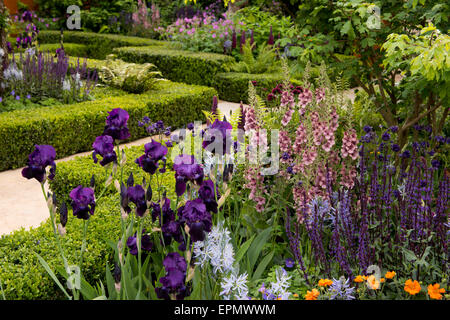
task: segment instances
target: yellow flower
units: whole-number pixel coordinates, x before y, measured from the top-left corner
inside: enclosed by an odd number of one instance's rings
[[[364,280],[363,276],[359,275],[355,277],[354,282],[360,283],[364,281]]]
[[[368,287],[371,289],[376,290],[378,289],[380,285],[380,281],[378,281],[374,275],[372,275],[367,278]]]
[[[396,273],[395,271],[390,271],[386,273],[385,276],[386,279],[391,279],[395,277]]]
[[[312,291],[307,291],[307,294],[305,296],[305,300],[317,300],[317,298],[319,295],[320,294],[318,290],[314,288],[314,289],[310,290]]]
[[[428,294],[432,299],[441,300],[442,298],[442,297],[441,293],[445,293],[445,289],[444,288],[440,288],[440,284],[437,283],[433,285],[430,284],[428,287]]]
[[[409,279],[405,282],[404,290],[410,294],[410,295],[414,295],[420,292],[421,288],[421,287],[418,281],[417,280],[411,281],[413,280]]]
[[[369,279],[368,278],[368,277],[364,275],[363,278],[365,280]]]
[[[328,279],[320,279],[318,283],[318,285],[322,287],[326,287],[332,285],[333,283],[333,281]]]

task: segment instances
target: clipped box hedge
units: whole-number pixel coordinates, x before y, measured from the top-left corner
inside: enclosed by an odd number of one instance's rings
[[[53,181],[49,181],[49,185],[52,192],[56,194],[57,198],[65,201],[69,204],[69,194],[71,190],[79,185],[89,185],[92,175],[95,175],[95,191],[96,195],[100,194],[104,188],[104,183],[111,170],[107,172],[99,163],[94,164],[92,156],[82,156],[66,162],[60,162],[57,166],[57,173]],[[134,182],[141,185],[144,175],[148,181],[148,175],[134,162],[137,158],[144,154],[144,145],[124,148],[127,162],[124,168],[123,176],[125,181],[129,176],[133,172]],[[173,165],[169,156],[166,168],[167,172],[163,175],[165,180],[170,181],[171,177],[174,179],[174,172],[170,171]],[[173,187],[173,182],[166,187],[168,198],[176,199],[175,191]],[[104,194],[111,194],[116,193],[116,189],[112,183]],[[153,179],[155,183],[157,179]]]
[[[89,56],[89,48],[88,46],[83,44],[69,43],[64,43],[64,49],[66,53],[70,56],[79,57],[85,57]],[[47,44],[43,44],[39,46],[40,51],[45,52],[55,53],[58,48],[60,48],[60,44],[58,43],[51,43]]]
[[[11,234],[0,237],[0,279],[2,283],[5,295],[8,300],[17,299],[66,299],[63,294],[44,269],[34,254],[35,252],[42,256],[55,271],[55,265],[63,266],[62,260],[55,242],[52,228],[48,220],[38,227],[27,231],[23,229],[15,231]],[[106,261],[112,261],[112,252],[107,243],[108,240],[117,240],[120,235],[120,217],[119,196],[112,187],[106,196],[99,200],[94,214],[90,219],[87,241],[86,253],[84,255],[83,274],[90,285],[96,285],[100,279],[104,283]],[[51,183],[51,187],[58,196],[57,200],[66,199],[62,194],[66,195],[73,188],[79,185],[87,186],[93,173],[97,176],[96,193],[102,190],[103,177],[105,177],[105,170],[98,164],[94,164],[90,156],[78,157],[73,160],[57,164],[55,180]],[[82,221],[74,217],[70,210],[68,222],[66,226],[67,233],[63,240],[63,248],[70,265],[77,262],[82,242],[83,226]],[[127,163],[124,170],[127,175],[132,171],[135,178],[135,183],[142,183],[142,170],[133,163],[134,157],[142,151],[142,147],[125,148]],[[159,181],[167,187],[167,196],[175,200],[175,180],[173,171],[168,170]],[[152,185],[153,190],[157,190],[157,180],[153,178]],[[59,282],[64,283],[61,276]]]
[[[220,73],[215,76],[214,86],[218,93],[221,100],[224,100],[238,103],[241,101],[248,104],[248,85],[249,81],[257,81],[257,86],[260,90],[267,91],[267,95],[277,84],[284,82],[284,78],[282,74],[253,74],[229,72],[227,73]],[[302,83],[295,79],[291,79],[291,82],[295,85],[299,85]]]
[[[155,64],[167,79],[174,81],[200,85],[212,86],[217,73],[225,71],[223,65],[233,62],[234,58],[226,55],[211,53],[195,52],[171,49],[159,46],[150,46],[148,47],[128,47],[116,48],[114,51],[120,59],[128,62],[141,63],[151,63]]]
[[[161,120],[167,125],[178,128],[196,120],[204,120],[203,110],[210,110],[212,99],[217,93],[213,88],[194,86],[166,81],[158,82],[157,89],[140,95],[132,94],[110,97],[93,101],[88,101],[80,103],[6,112],[0,114],[0,170],[21,167],[25,165],[29,154],[36,144],[49,144],[54,146],[58,158],[84,151],[91,150],[95,137],[102,134],[108,111],[119,107],[127,110],[130,115],[128,125],[131,135],[130,140],[147,136],[144,129],[138,127],[138,121],[147,116],[154,121]]]
[[[111,53],[114,48],[126,46],[171,46],[169,42],[151,39],[119,35],[109,34],[102,34],[89,32],[71,31],[64,31],[64,37],[63,39],[64,43],[74,43],[86,45],[88,46],[88,57],[103,59],[109,54]],[[40,44],[53,43],[60,43],[60,31],[41,31],[38,36],[38,40]]]

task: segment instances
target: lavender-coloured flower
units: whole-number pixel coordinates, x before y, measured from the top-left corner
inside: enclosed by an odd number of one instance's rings
[[[356,298],[353,296],[355,288],[354,287],[350,287],[349,281],[350,280],[343,277],[342,277],[338,280],[337,280],[333,278],[333,282],[331,286],[330,286],[328,290],[329,300],[352,300]]]
[[[28,159],[27,166],[22,171],[22,176],[28,179],[36,178],[40,183],[44,182],[46,175],[46,167],[50,165],[50,174],[48,177],[51,181],[55,177],[56,165],[54,161],[56,157],[56,153],[53,146],[47,145],[36,145],[34,151],[30,154]]]
[[[90,188],[85,188],[80,185],[71,191],[69,195],[72,200],[73,215],[80,219],[88,220],[90,217],[90,215],[93,215],[95,210],[95,200],[94,191]]]
[[[108,135],[117,140],[124,140],[129,138],[130,134],[128,129],[127,124],[129,117],[129,115],[127,111],[120,108],[117,108],[110,111],[106,121],[105,129],[104,130],[103,135]]]
[[[95,164],[98,162],[97,155],[101,155],[103,159],[100,162],[101,165],[104,166],[112,162],[117,162],[117,156],[114,150],[114,140],[111,136],[105,135],[101,135],[103,136],[98,136],[92,146],[94,150],[92,156]]]
[[[285,266],[288,268],[293,268],[295,264],[295,261],[291,258],[287,258],[285,261]]]

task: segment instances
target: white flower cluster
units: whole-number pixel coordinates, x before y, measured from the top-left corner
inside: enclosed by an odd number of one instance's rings
[[[220,293],[224,300],[232,300],[230,299],[244,300],[248,299],[247,277],[246,273],[239,275],[238,270],[234,265],[234,250],[231,241],[230,233],[227,228],[223,227],[223,223],[219,222],[217,226],[214,226],[204,241],[200,242],[200,241],[194,243],[194,257],[196,261],[195,264],[203,268],[209,263],[212,267],[214,273],[217,277],[221,276],[222,278],[221,286],[222,290]]]
[[[234,250],[230,240],[230,232],[225,228],[221,222],[216,226],[214,226],[204,241],[198,241],[194,243],[194,256],[196,261],[195,264],[204,267],[208,262],[213,267],[213,271],[215,274],[220,273],[227,273],[233,270],[234,256]]]
[[[259,290],[263,293],[263,298],[266,300],[288,300],[291,293],[287,291],[290,286],[289,280],[292,279],[283,268],[279,267],[275,272],[276,276],[276,282],[271,282],[269,289],[265,289],[264,286]]]
[[[223,278],[223,280],[221,284],[222,290],[220,293],[224,300],[233,300],[231,299],[240,300],[249,300],[248,294],[247,279],[247,273],[238,275],[232,271],[228,276]]]
[[[8,68],[4,70],[4,79],[7,80],[15,80],[19,81],[23,79],[23,75],[22,71],[17,68],[15,64],[11,63]]]

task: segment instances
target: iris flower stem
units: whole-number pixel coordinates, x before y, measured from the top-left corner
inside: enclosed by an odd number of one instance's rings
[[[86,239],[87,231],[90,219],[89,221],[89,218],[86,222],[86,220],[83,220],[83,237],[81,250],[80,255],[80,263],[79,261],[80,274],[81,274],[83,262],[83,258],[84,252],[86,249]]]
[[[64,254],[63,248],[62,248],[58,233],[55,224],[55,218],[52,210],[49,207],[49,212],[51,220],[51,223],[55,237],[57,244],[59,250],[63,261],[66,272],[69,270],[68,262],[67,261]],[[48,202],[48,198],[46,193],[45,192],[44,183],[41,183],[41,189],[45,198],[46,202]],[[76,288],[72,288],[72,291],[75,299],[78,300],[78,292],[74,289]],[[71,300],[70,296],[67,297]]]
[[[140,218],[138,221],[138,235],[137,239],[138,247],[138,264],[139,284],[139,289],[138,291],[140,295],[142,288],[142,268],[141,264],[142,260],[141,247],[142,247],[141,243],[142,237],[142,222]]]

